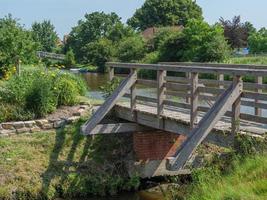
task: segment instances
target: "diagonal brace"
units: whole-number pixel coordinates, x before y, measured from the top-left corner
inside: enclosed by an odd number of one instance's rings
[[[206,114],[199,123],[197,127],[191,131],[187,139],[176,152],[175,156],[168,159],[167,164],[167,168],[170,170],[179,170],[183,168],[187,161],[202,141],[208,136],[209,132],[213,129],[216,124],[232,106],[235,101],[242,95],[243,84],[240,78],[238,82],[233,82],[229,88],[223,93]]]
[[[118,101],[132,86],[137,80],[137,73],[138,72],[134,71],[129,74],[129,76],[124,80],[123,80],[119,86],[112,94],[104,103],[93,115],[81,128],[81,131],[83,135],[89,135],[90,133],[105,116],[114,106]]]

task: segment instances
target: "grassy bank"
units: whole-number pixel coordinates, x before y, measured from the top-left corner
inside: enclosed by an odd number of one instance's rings
[[[198,173],[195,176],[194,182],[188,192],[191,194],[188,199],[193,200],[267,200],[267,158],[265,153],[261,155],[251,156],[241,160],[236,160],[231,163],[231,169],[226,170],[225,172],[221,172],[213,168],[209,168]]]
[[[83,122],[79,122],[74,126],[70,126],[56,132],[42,133],[38,133],[30,135],[19,135],[8,138],[0,138],[0,199],[17,199],[21,200],[38,199],[53,199],[59,197],[66,198],[77,197],[86,197],[90,195],[97,195],[114,194],[121,190],[128,190],[137,187],[139,183],[137,178],[129,179],[124,167],[123,161],[125,154],[129,153],[129,149],[131,145],[123,145],[130,144],[129,137],[120,137],[112,136],[84,137],[79,134],[80,126]]]
[[[266,139],[265,141],[257,139],[249,139],[244,137],[238,141],[235,150],[223,157],[216,157],[209,163],[207,163],[205,168],[194,170],[192,175],[191,180],[183,182],[178,178],[178,186],[172,187],[166,192],[169,200],[267,200],[267,156]]]
[[[227,61],[231,64],[248,64],[263,65],[267,65],[267,56],[249,56],[245,57],[234,57],[228,60],[230,61]]]

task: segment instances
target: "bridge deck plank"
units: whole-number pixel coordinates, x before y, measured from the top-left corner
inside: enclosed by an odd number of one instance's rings
[[[178,107],[166,106],[165,104],[163,112],[162,117],[166,119],[170,119],[179,122],[177,123],[185,124],[189,126],[190,122],[190,111],[191,110]],[[265,124],[258,123],[245,120],[240,120],[240,132],[243,133],[248,133],[258,135],[264,135],[267,131],[267,125]],[[225,116],[215,125],[214,130],[217,132],[231,133],[231,118],[226,116]],[[145,104],[138,103],[136,106],[136,111],[140,113],[145,113],[157,116],[157,109],[156,104],[150,103],[151,104],[143,103]],[[118,107],[122,108],[127,110],[131,108],[129,102],[120,102],[116,104],[115,109]],[[203,112],[199,112],[198,116],[198,120],[202,119],[205,113]]]

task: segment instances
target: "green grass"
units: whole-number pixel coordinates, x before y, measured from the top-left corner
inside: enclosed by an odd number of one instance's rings
[[[267,56],[249,56],[247,57],[235,57],[231,58],[228,62],[231,64],[248,64],[263,65],[267,65]]]
[[[223,157],[216,156],[208,162],[206,163],[206,167],[193,170],[193,172],[190,180],[178,187],[170,189],[169,193],[171,197],[170,200],[267,200],[267,143],[266,139],[263,140],[259,138],[253,138],[245,136],[240,136],[235,142],[234,152],[233,150]]]
[[[224,173],[219,172],[212,168],[204,170],[196,175],[197,179],[193,185],[191,189],[189,189],[191,195],[187,198],[190,200],[267,200],[267,159],[266,154],[248,157],[243,160],[237,160],[232,163],[232,169]]]
[[[0,138],[0,199],[6,200],[17,199],[21,200],[36,199],[53,199],[59,197],[65,198],[78,197],[86,197],[93,194],[98,195],[113,194],[121,190],[128,189],[138,186],[138,178],[128,179],[123,167],[120,163],[123,159],[125,148],[129,148],[124,145],[127,141],[127,137],[108,136],[86,137],[82,136],[79,132],[82,121],[73,126],[69,126],[62,130],[56,132],[40,133],[29,135],[19,135],[7,138]],[[116,156],[113,151],[117,152]]]

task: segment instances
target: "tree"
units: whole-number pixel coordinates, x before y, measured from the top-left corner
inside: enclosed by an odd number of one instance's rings
[[[116,40],[117,37],[122,37],[119,35],[124,33],[117,33],[115,34],[113,30],[123,26],[117,14],[113,13],[109,14],[105,14],[104,12],[93,12],[95,13],[87,14],[85,16],[85,20],[81,20],[79,21],[77,26],[73,27],[68,39],[67,42],[66,48],[72,48],[74,52],[76,59],[80,62],[84,62],[88,61],[88,58],[86,58],[88,53],[86,48],[81,48],[90,44],[90,43],[98,41],[101,38],[108,37],[112,40]]]
[[[120,61],[125,62],[131,62],[141,60],[145,55],[145,43],[143,39],[140,35],[134,35],[136,36],[127,37],[121,40],[122,41],[118,44],[117,51],[117,56]]]
[[[146,28],[153,27],[181,25],[185,26],[189,19],[202,19],[202,9],[197,5],[195,1],[189,0],[146,0],[143,6],[139,9],[137,9],[133,17],[129,19],[127,23],[134,28],[140,30],[145,30]]]
[[[158,50],[162,43],[163,43],[169,38],[173,35],[179,34],[179,32],[183,31],[181,30],[183,29],[179,30],[169,27],[161,27],[163,28],[158,28],[158,29],[153,38],[152,37],[152,41],[148,41],[153,44],[152,45],[154,49],[154,50]]]
[[[112,41],[105,38],[101,38],[96,41],[88,43],[84,48],[83,51],[86,52],[84,56],[84,60],[86,63],[90,63],[97,66],[99,72],[104,72],[105,70],[105,62],[109,61],[112,57],[114,52]]]
[[[239,16],[235,16],[231,21],[229,20],[225,20],[222,18],[220,18],[220,22],[224,28],[224,34],[228,42],[231,46],[233,48],[237,48],[246,47],[250,29],[252,28],[250,24],[249,25],[247,21],[247,24],[241,23],[241,17]]]
[[[9,15],[0,19],[0,74],[4,75],[13,68],[18,59],[27,64],[33,63],[37,60],[36,55],[36,51],[39,45],[33,40],[31,32],[24,29],[24,27],[20,25],[17,19],[11,18],[13,16]]]
[[[257,31],[257,30],[253,25],[251,22],[246,21],[244,24],[245,29],[246,28],[248,35],[248,37],[254,33],[258,32]]]
[[[229,47],[224,37],[223,33],[223,29],[218,25],[211,26],[207,23],[199,20],[190,20],[186,28],[181,32],[174,33],[169,36],[163,43],[160,47],[160,61],[183,61],[206,62],[220,62],[227,58],[229,54]]]
[[[53,24],[48,20],[44,20],[44,21],[40,23],[36,22],[32,24],[32,27],[33,37],[35,41],[40,43],[40,50],[50,52],[52,52],[56,47],[59,39],[55,30],[55,28]]]
[[[259,30],[260,31],[254,33],[249,36],[248,42],[251,54],[252,53],[266,53],[267,51],[267,32],[266,28],[263,28]]]

